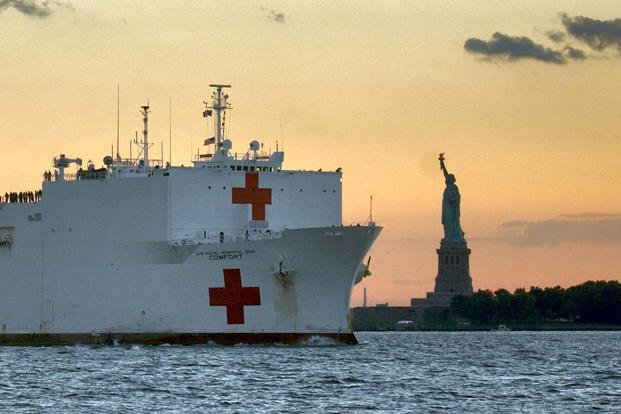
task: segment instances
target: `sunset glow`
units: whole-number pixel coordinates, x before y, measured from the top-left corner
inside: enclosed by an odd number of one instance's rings
[[[437,155],[444,151],[447,169],[455,175],[461,194],[461,223],[472,251],[470,269],[475,290],[560,285],[565,287],[591,280],[620,280],[621,272],[621,178],[618,173],[621,156],[621,2],[615,1],[396,1],[368,2],[284,1],[248,2],[68,1],[52,2],[0,0],[0,34],[3,44],[0,65],[1,158],[0,193],[40,189],[43,171],[50,169],[52,157],[61,154],[93,161],[98,168],[117,142],[117,84],[120,90],[120,153],[129,157],[129,143],[142,128],[139,105],[151,105],[152,157],[187,165],[210,132],[200,113],[212,82],[231,83],[230,133],[234,151],[245,152],[250,141],[257,138],[268,149],[285,148],[285,169],[328,170],[343,169],[343,224],[367,223],[373,195],[373,220],[385,229],[371,251],[371,276],[355,287],[351,305],[360,305],[365,286],[370,303],[404,304],[433,290],[441,231],[440,215],[444,181]]]

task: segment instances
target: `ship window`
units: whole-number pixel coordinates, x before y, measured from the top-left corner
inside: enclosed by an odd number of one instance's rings
[[[450,263],[451,265],[454,264],[454,256],[450,256]]]
[[[456,256],[455,259],[455,264],[459,265],[460,263],[459,256]]]
[[[304,190],[301,189],[298,191],[302,192]]]
[[[447,254],[445,257],[445,264],[449,264],[449,257]]]
[[[208,189],[211,189],[211,186],[208,186]]]
[[[235,166],[232,165],[230,166],[231,170],[235,170]]]
[[[248,171],[248,166],[243,166],[243,171]]]
[[[280,190],[281,192],[285,190],[283,189],[282,187]]]
[[[251,171],[255,171],[255,167],[254,166],[250,166],[252,167],[249,167],[250,172]]]
[[[223,186],[223,190],[226,190],[226,186]]]

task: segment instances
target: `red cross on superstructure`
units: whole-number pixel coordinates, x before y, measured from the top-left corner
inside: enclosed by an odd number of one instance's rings
[[[210,306],[226,306],[227,320],[227,324],[244,324],[244,306],[257,306],[261,304],[259,287],[242,287],[241,282],[241,274],[240,269],[223,269],[224,279],[224,287],[209,287],[209,301]]]
[[[265,208],[266,204],[271,204],[271,189],[267,188],[259,188],[259,172],[246,172],[245,177],[245,187],[236,187],[232,188],[232,202],[238,204],[252,204],[252,220],[265,220]]]

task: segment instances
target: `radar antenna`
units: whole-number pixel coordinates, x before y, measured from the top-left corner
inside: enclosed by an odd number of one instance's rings
[[[76,163],[78,166],[82,166],[82,159],[78,158],[73,159],[65,157],[65,154],[60,154],[59,158],[54,157],[53,162],[53,166],[58,169],[58,175],[56,179],[58,181],[64,181],[64,169],[72,163]]]

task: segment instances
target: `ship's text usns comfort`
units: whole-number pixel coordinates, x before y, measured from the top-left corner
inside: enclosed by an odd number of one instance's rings
[[[362,260],[382,229],[371,222],[362,226],[342,226],[342,172],[282,170],[284,152],[263,153],[260,144],[254,140],[245,154],[236,155],[231,152],[232,144],[223,131],[225,113],[230,107],[225,85],[217,84],[203,115],[214,122],[214,136],[204,141],[210,153],[198,154],[191,167],[173,166],[149,158],[148,125],[149,106],[142,107],[144,132],[138,159],[123,159],[118,155],[104,157],[104,167],[96,170],[92,163],[82,170],[80,159],[61,155],[54,158],[53,169],[45,172],[41,192],[25,195],[5,194],[0,205],[0,344],[26,345],[116,343],[170,344],[233,343],[296,343],[320,336],[347,343],[356,343],[348,317],[350,296],[354,282],[369,273]],[[76,174],[66,172],[76,164]]]

